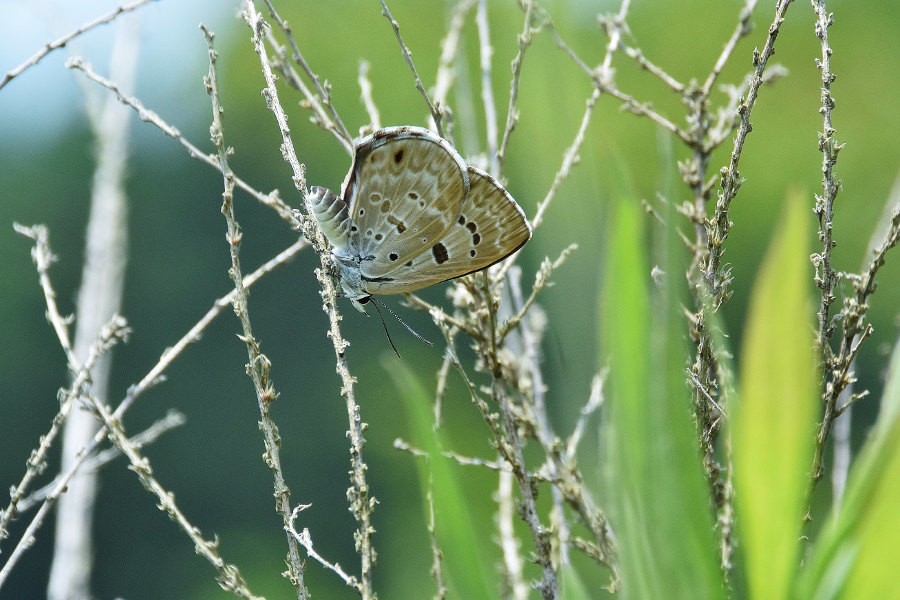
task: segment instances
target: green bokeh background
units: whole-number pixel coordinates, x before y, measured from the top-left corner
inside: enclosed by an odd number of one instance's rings
[[[57,410],[56,391],[67,383],[64,357],[44,316],[45,308],[26,240],[12,232],[12,222],[47,224],[58,261],[51,271],[62,312],[72,312],[80,278],[93,163],[91,134],[80,111],[39,144],[19,123],[32,117],[27,107],[6,100],[17,85],[38,102],[57,91],[28,72],[0,92],[0,282],[0,484],[17,483],[29,453]],[[291,596],[280,576],[285,549],[257,423],[259,417],[235,317],[227,310],[169,369],[166,380],[141,398],[124,421],[129,433],[141,431],[172,407],[185,413],[189,423],[146,450],[160,479],[207,537],[217,533],[224,558],[239,565],[254,591],[276,599]],[[689,155],[648,120],[621,111],[619,102],[603,96],[592,119],[579,161],[519,261],[529,282],[543,257],[555,258],[572,241],[580,246],[538,300],[548,316],[544,362],[549,404],[559,432],[567,435],[586,397],[599,365],[596,313],[601,277],[604,220],[611,200],[623,194],[656,202],[657,192],[676,205],[690,199],[673,162]],[[115,349],[110,401],[113,405],[230,286],[219,173],[189,158],[181,147],[135,117],[128,178],[129,259],[122,310],[134,332],[130,342]],[[282,457],[295,502],[311,503],[300,524],[310,529],[318,551],[354,573],[353,520],[344,502],[348,482],[347,419],[314,276],[318,258],[308,251],[255,286],[249,299],[255,334],[273,365],[272,376],[280,396],[273,413],[284,440]],[[837,270],[857,271],[900,164],[898,97],[900,93],[900,19],[891,0],[862,2],[832,1],[837,141],[847,142],[836,169],[844,184],[837,205],[834,260]],[[809,3],[794,2],[778,39],[774,60],[788,68],[790,76],[762,89],[740,170],[747,180],[734,204],[725,260],[732,266],[734,296],[722,311],[737,349],[750,286],[789,189],[800,189],[810,200],[821,185],[818,44]],[[394,358],[377,320],[364,318],[344,302],[344,330],[363,420],[368,423],[366,458],[376,506],[377,585],[382,598],[430,597],[428,541],[416,467],[411,457],[392,448],[393,439],[408,436],[404,407],[386,370]],[[120,459],[103,470],[95,525],[97,549],[94,582],[96,596],[222,598],[212,573]],[[427,113],[378,2],[353,0],[331,3],[306,0],[281,7],[311,67],[331,84],[333,102],[352,134],[368,122],[357,85],[359,60],[367,60],[383,124],[423,124]],[[591,81],[542,33],[526,53],[518,109],[520,115],[504,170],[509,190],[530,216],[543,199],[582,118]],[[301,204],[278,149],[281,137],[261,97],[259,65],[233,3],[215,3],[206,22],[216,22],[226,141],[236,149],[231,165],[237,174],[264,193],[277,187],[288,204]],[[682,82],[704,78],[736,25],[741,1],[636,1],[629,14],[630,44]],[[205,44],[199,30],[172,28],[187,33],[175,42],[162,31],[143,31],[136,96],[208,152],[209,102],[200,80],[207,71]],[[869,314],[876,331],[859,358],[859,379],[875,393],[854,414],[857,440],[874,418],[885,354],[896,337],[900,260],[890,257]],[[450,8],[442,1],[395,0],[389,3],[426,86],[432,85]],[[295,93],[281,95],[310,184],[339,188],[350,159],[332,137],[309,123]],[[477,33],[471,18],[463,32],[468,68],[452,98],[457,146],[466,158],[482,152],[484,124],[479,98]],[[294,241],[297,236],[276,215],[239,192],[235,209],[244,234],[241,252],[245,274]],[[618,9],[612,2],[546,2],[561,37],[591,66],[601,60],[607,43],[595,15]],[[515,2],[489,0],[497,112],[505,119],[509,72],[523,18]],[[488,432],[454,376],[444,406],[447,441],[462,454],[491,457]],[[618,86],[683,125],[681,98],[621,55],[615,64]],[[43,529],[1,597],[36,598],[44,596],[52,530]],[[492,531],[494,476],[480,469],[456,467],[473,519],[481,531]],[[749,71],[753,47],[762,47],[773,10],[767,1],[754,10],[755,31],[741,41],[720,81],[735,84]],[[431,388],[443,354],[424,346],[388,322],[404,362]],[[335,577],[310,561],[306,579],[315,598],[355,598]],[[595,432],[584,441],[582,467],[596,490],[602,469]],[[190,74],[174,83],[156,59],[166,43],[183,48],[180,69]],[[416,329],[436,342],[441,337],[428,318],[387,300]],[[38,65],[71,87],[61,54]],[[1,59],[4,72],[36,50],[31,45]],[[442,284],[421,294],[448,307]],[[711,174],[726,161],[730,146],[716,154]],[[490,557],[498,553],[488,534],[482,541]],[[104,55],[86,56],[105,74]]]

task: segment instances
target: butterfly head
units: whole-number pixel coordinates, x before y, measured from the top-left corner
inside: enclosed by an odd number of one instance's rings
[[[363,306],[371,300],[371,294],[366,291],[362,273],[360,267],[361,259],[351,248],[341,247],[333,247],[332,254],[338,269],[343,296],[349,299],[355,308],[362,313],[367,314]]]

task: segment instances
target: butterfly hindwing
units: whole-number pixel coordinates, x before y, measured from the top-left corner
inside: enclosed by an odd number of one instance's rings
[[[388,294],[410,292],[443,281],[478,271],[504,259],[524,245],[531,238],[531,230],[524,213],[508,192],[491,175],[473,167],[468,167],[469,191],[453,224],[438,241],[393,272],[388,280],[368,282],[366,288],[369,293]]]
[[[357,147],[355,158],[344,187],[344,198],[349,210],[348,244],[360,258],[360,270],[364,280],[381,280],[432,247],[456,221],[469,186],[466,164],[449,143],[425,129],[407,126],[382,129],[363,140]]]

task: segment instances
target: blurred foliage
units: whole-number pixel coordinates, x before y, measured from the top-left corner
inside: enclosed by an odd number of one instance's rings
[[[609,367],[608,411],[602,427],[610,459],[604,505],[608,507],[619,545],[623,598],[703,598],[711,600],[723,597],[707,487],[698,454],[695,429],[690,414],[690,396],[684,386],[683,338],[685,330],[671,276],[663,276],[664,283],[652,291],[646,274],[649,270],[640,207],[622,197],[607,227],[608,235],[605,277],[616,284],[605,287],[600,306],[603,355]],[[671,259],[663,267],[675,265]]]
[[[83,115],[76,114],[49,139],[13,134],[10,122],[30,119],[29,106],[7,101],[11,87],[25,87],[35,103],[57,92],[35,85],[27,74],[0,91],[0,279],[3,283],[0,316],[0,483],[18,481],[30,450],[57,410],[56,392],[67,381],[65,361],[44,318],[44,307],[25,239],[14,234],[10,223],[47,223],[59,262],[50,270],[63,312],[72,311],[80,274],[92,170],[92,142]],[[285,550],[257,425],[258,411],[243,366],[246,358],[236,321],[227,310],[124,420],[128,432],[141,431],[172,406],[186,413],[189,424],[146,450],[161,479],[204,532],[219,534],[223,556],[240,565],[252,589],[274,599],[290,595],[280,578]],[[544,256],[556,257],[571,241],[580,246],[539,300],[549,319],[544,361],[549,403],[560,432],[571,430],[598,366],[596,299],[615,282],[601,276],[610,204],[624,197],[654,201],[659,191],[675,206],[689,197],[673,166],[687,151],[667,140],[650,121],[622,112],[616,100],[601,98],[576,166],[520,260],[528,278]],[[135,118],[129,185],[129,262],[123,311],[135,335],[115,351],[110,403],[115,403],[230,286],[219,174],[189,158],[179,146]],[[353,520],[346,508],[347,468],[346,417],[312,270],[319,261],[309,252],[254,286],[249,300],[256,335],[273,364],[272,377],[281,395],[274,408],[294,502],[312,503],[297,525],[310,527],[318,552],[354,571]],[[813,60],[819,52],[809,3],[795,2],[778,39],[777,59],[791,75],[763,89],[740,170],[746,181],[733,207],[726,259],[734,272],[734,296],[722,312],[734,347],[739,349],[749,292],[789,188],[803,189],[809,217],[821,177],[821,156],[816,148],[820,79]],[[848,142],[836,169],[844,184],[837,202],[835,263],[838,270],[857,270],[900,164],[896,99],[900,93],[900,23],[892,0],[869,1],[864,11],[848,0],[831,2],[837,20],[833,35],[837,140]],[[382,598],[419,598],[431,595],[428,542],[416,460],[392,448],[393,439],[407,435],[407,406],[384,365],[396,361],[378,324],[343,305],[343,323],[364,420],[369,424],[366,457],[376,506],[377,586]],[[378,4],[367,0],[306,1],[280,6],[313,69],[331,84],[333,102],[353,134],[367,122],[357,84],[359,60],[367,60],[383,124],[424,123],[426,110]],[[98,507],[95,588],[97,596],[226,598],[174,525],[167,521],[120,460],[104,469]],[[517,123],[504,173],[511,193],[530,216],[543,198],[577,129],[592,84],[546,35],[539,35],[525,56]],[[226,142],[236,150],[231,164],[237,174],[264,192],[277,188],[292,206],[300,203],[280,155],[278,130],[259,93],[263,83],[244,27],[237,20],[218,31]],[[635,2],[628,19],[634,46],[682,81],[705,76],[737,22],[741,1]],[[143,35],[142,60],[151,66],[158,45],[177,45],[193,71],[186,81],[168,81],[165,65],[149,68],[134,93],[196,144],[208,150],[209,105],[200,81],[207,69],[201,34],[174,40],[162,30]],[[900,261],[890,256],[869,315],[877,331],[859,357],[860,386],[873,389],[873,397],[857,405],[857,448],[876,411],[885,356],[896,335]],[[395,0],[389,3],[426,85],[432,84],[450,9],[444,1]],[[283,96],[309,184],[338,188],[350,160],[331,136],[310,124],[295,95]],[[463,30],[467,58],[452,99],[456,142],[467,159],[483,151],[484,126],[479,97],[477,34],[471,22]],[[561,36],[591,65],[602,58],[607,40],[597,25],[596,13],[617,10],[616,4],[557,0],[545,4]],[[238,195],[236,212],[244,233],[242,260],[249,271],[297,238],[274,214]],[[464,455],[492,456],[488,433],[458,380],[453,378],[444,405],[444,442]],[[495,89],[501,119],[505,118],[509,68],[523,18],[515,2],[489,2]],[[478,529],[490,532],[496,478],[481,469],[449,465]],[[632,62],[618,61],[618,85],[681,123],[680,100]],[[45,528],[14,575],[12,598],[43,596],[51,535]],[[405,367],[429,390],[442,357],[389,322]],[[763,43],[772,8],[764,2],[754,11],[755,30],[741,42],[722,79],[735,84],[749,71],[752,50]],[[307,582],[315,597],[355,598],[333,575],[308,561]],[[594,422],[581,464],[590,488],[600,489],[605,458]],[[412,326],[433,340],[440,337],[426,316],[388,300]],[[29,46],[3,59],[4,71],[36,50]],[[60,82],[72,76],[55,61],[37,68],[55,69]],[[606,580],[582,574],[584,586],[596,590]],[[445,305],[442,285],[422,294]],[[827,503],[827,481],[819,486],[818,515]],[[237,5],[214,3],[209,10],[233,14]],[[686,265],[675,265],[669,273],[676,286]],[[672,215],[676,227],[688,233],[690,226]]]

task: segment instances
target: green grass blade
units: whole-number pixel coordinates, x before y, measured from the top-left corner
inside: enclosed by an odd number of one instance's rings
[[[405,413],[409,421],[410,443],[428,454],[427,460],[416,459],[424,504],[430,477],[433,485],[437,537],[443,554],[443,566],[451,598],[490,598],[498,596],[498,589],[493,583],[496,573],[491,559],[483,549],[493,543],[490,532],[478,532],[468,512],[475,510],[467,505],[468,501],[458,481],[458,465],[440,454],[444,446],[441,430],[435,430],[431,398],[415,375],[405,363],[390,357],[390,364],[386,370],[394,382],[404,403]],[[425,505],[425,515],[429,511]]]
[[[745,561],[745,572],[750,598],[776,600],[788,597],[799,561],[801,527],[813,447],[817,401],[809,286],[810,272],[807,244],[809,216],[801,202],[792,202],[765,257],[752,295],[741,357],[739,403],[731,416],[738,531]]]
[[[682,335],[672,333],[683,323],[677,297],[665,288],[656,297],[650,294],[651,277],[641,227],[642,213],[635,202],[620,202],[608,238],[601,309],[602,345],[610,371],[605,430],[609,450],[610,470],[608,499],[612,523],[619,545],[622,598],[712,599],[723,597],[721,578],[716,559],[712,517],[690,412],[690,404],[684,371],[685,358]],[[664,280],[671,282],[678,270],[670,267]]]
[[[796,597],[829,600],[835,598],[874,598],[885,599],[900,598],[900,586],[897,582],[896,550],[900,545],[900,518],[896,515],[900,493],[900,341],[894,347],[878,421],[872,435],[851,468],[846,493],[839,511],[815,545],[809,567],[805,572]]]

